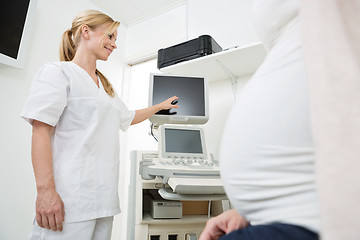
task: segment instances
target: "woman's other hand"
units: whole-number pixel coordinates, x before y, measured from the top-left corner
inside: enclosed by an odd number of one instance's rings
[[[239,214],[235,209],[233,209],[225,212],[217,216],[210,219],[207,223],[199,239],[200,240],[215,240],[219,239],[222,235],[227,234],[235,230],[241,229],[247,227],[249,224],[246,219]]]
[[[50,229],[54,231],[62,231],[64,218],[65,215],[64,204],[62,200],[56,191],[53,175],[53,168],[51,140],[55,128],[41,121],[33,120],[32,149],[32,159],[37,189],[36,212],[36,218],[37,222],[40,227]]]
[[[50,229],[54,231],[62,231],[63,227],[63,223],[65,214],[64,204],[61,198],[58,194],[55,189],[50,189],[48,190],[38,191],[36,202],[36,219],[39,226],[43,228]]]

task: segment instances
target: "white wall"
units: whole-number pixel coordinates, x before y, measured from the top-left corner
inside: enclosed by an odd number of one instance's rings
[[[259,41],[252,24],[251,13],[251,5],[252,1],[248,0],[243,1],[233,0],[189,0],[184,3],[158,15],[128,27],[126,43],[126,55],[125,60],[129,61],[149,55],[156,54],[158,49],[163,48],[177,44],[187,40],[193,39],[205,34],[211,35],[220,46],[224,49],[235,46],[242,46]]]
[[[235,46],[242,46],[258,41],[258,37],[251,23],[251,7],[252,1],[250,0],[192,0],[188,0],[188,34],[189,40],[205,34],[211,35],[223,49],[229,48]]]
[[[186,14],[186,4],[182,4],[178,6],[146,20],[130,26],[127,29],[125,59],[132,61],[145,56],[152,55],[157,52],[158,49],[167,47],[186,40],[187,25]]]
[[[1,191],[0,206],[0,239],[8,240],[17,239],[26,239],[32,224],[34,209],[36,191],[30,156],[31,130],[31,126],[19,117],[22,108],[28,93],[33,74],[43,64],[50,61],[58,61],[59,58],[58,53],[60,38],[63,32],[70,27],[73,19],[79,12],[89,9],[98,9],[93,4],[86,0],[38,0],[36,16],[33,23],[29,49],[24,69],[22,70],[0,65],[0,107],[1,111],[0,126],[0,159],[1,163],[0,172],[0,187]],[[111,79],[118,91],[121,91],[121,82],[122,70],[121,59],[123,55],[119,50],[108,61],[110,65],[106,70],[106,74]],[[101,70],[106,67],[101,65]],[[125,31],[120,28],[119,32]],[[122,43],[118,44],[123,48]]]

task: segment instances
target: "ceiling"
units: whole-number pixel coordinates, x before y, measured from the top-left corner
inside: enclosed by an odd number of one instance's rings
[[[115,19],[119,21],[123,24],[128,26],[135,23],[154,15],[155,15],[165,10],[178,5],[186,1],[187,0],[89,0],[104,11],[108,13]]]

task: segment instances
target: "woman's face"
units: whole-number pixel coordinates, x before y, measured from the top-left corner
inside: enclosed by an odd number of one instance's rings
[[[115,44],[117,37],[117,30],[110,34],[105,34],[108,30],[111,24],[112,23],[106,23],[99,26],[92,31],[91,29],[89,33],[90,37],[90,44],[91,48],[97,59],[106,61],[112,52],[113,50],[117,48],[116,43]]]

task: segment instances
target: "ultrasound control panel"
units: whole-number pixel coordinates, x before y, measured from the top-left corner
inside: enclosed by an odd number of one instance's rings
[[[212,160],[211,158],[207,159],[191,157],[186,158],[182,157],[176,158],[168,158],[164,159],[158,157],[158,154],[143,154],[142,159],[140,163],[140,173],[143,179],[148,180],[153,179],[158,176],[164,184],[167,183],[168,179],[172,177],[181,177],[204,178],[220,178],[220,173],[218,163]]]
[[[160,165],[167,166],[181,166],[179,167],[186,166],[192,168],[213,168],[215,164],[214,162],[210,160],[206,160],[200,157],[199,158],[193,157],[195,158],[187,157],[188,158],[178,157],[178,159],[175,155],[175,157],[167,159],[167,160],[161,159],[163,160],[158,161]]]

